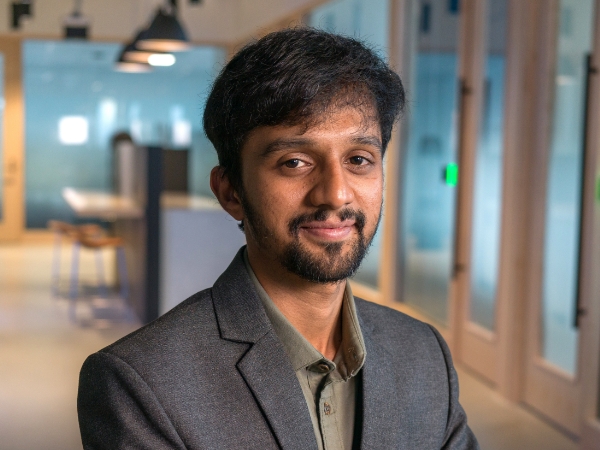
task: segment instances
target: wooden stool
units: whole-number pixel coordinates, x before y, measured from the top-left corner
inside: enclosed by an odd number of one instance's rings
[[[69,223],[55,220],[50,220],[47,226],[55,234],[55,242],[52,269],[51,289],[53,297],[60,298],[60,268],[62,244],[64,239],[68,239],[72,241],[77,240],[80,234],[92,236],[102,236],[104,232],[102,228],[96,224],[86,224],[77,226]]]
[[[96,265],[98,280],[98,286],[101,296],[108,300],[108,290],[104,274],[104,268],[101,251],[106,248],[114,248],[116,252],[118,273],[120,286],[120,295],[126,307],[128,302],[128,280],[124,248],[124,244],[121,238],[117,237],[109,237],[91,233],[86,228],[78,230],[74,243],[72,263],[71,276],[70,296],[71,304],[71,317],[74,322],[76,318],[76,304],[78,297],[78,291],[79,251],[81,247],[96,251]]]

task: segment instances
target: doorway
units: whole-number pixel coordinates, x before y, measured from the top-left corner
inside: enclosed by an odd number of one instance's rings
[[[398,230],[398,297],[410,314],[432,323],[438,327],[458,358],[495,384],[496,320],[496,296],[499,267],[500,229],[502,206],[505,77],[507,61],[508,0],[451,2],[444,0],[414,0],[408,3],[405,26],[411,29],[405,60],[408,66],[406,81],[410,102],[407,120],[402,130],[403,142]]]
[[[589,250],[593,239],[593,230],[589,225],[593,223],[594,205],[594,155],[597,151],[597,143],[589,139],[592,116],[598,118],[597,106],[592,97],[592,85],[597,82],[598,60],[594,43],[596,8],[596,0],[557,0],[546,14],[548,46],[544,50],[547,54],[544,66],[540,65],[540,73],[549,74],[540,79],[550,106],[540,118],[546,125],[546,132],[539,138],[539,147],[545,149],[544,160],[535,174],[535,182],[541,187],[535,207],[532,226],[540,232],[532,234],[531,246],[534,271],[531,276],[527,323],[526,356],[523,401],[572,434],[580,436],[582,426],[581,401],[582,392],[581,374],[586,363],[581,330],[586,301],[595,301],[586,297],[585,286],[594,275],[587,269],[593,259]]]

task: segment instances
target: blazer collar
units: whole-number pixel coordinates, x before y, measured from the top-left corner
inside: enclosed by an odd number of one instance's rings
[[[222,339],[253,344],[237,363],[237,368],[252,392],[282,449],[287,450],[317,450],[317,444],[306,402],[291,362],[283,346],[272,327],[244,264],[242,247],[228,268],[219,278],[213,287],[212,295],[217,319]]]
[[[244,264],[243,258],[244,246],[238,252],[229,266],[217,280],[212,289],[212,296],[221,336],[224,339],[240,342],[255,343],[272,329],[271,325]]]
[[[251,390],[270,425],[282,449],[287,450],[317,450],[317,444],[308,408],[299,383],[288,356],[283,346],[272,330],[254,344],[237,364],[238,369]]]

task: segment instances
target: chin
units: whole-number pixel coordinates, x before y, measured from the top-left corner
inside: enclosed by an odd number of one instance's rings
[[[299,241],[293,242],[285,247],[280,258],[280,262],[287,270],[308,281],[316,283],[336,283],[351,277],[358,269],[367,251],[367,243],[360,236],[350,242],[344,241],[323,242],[318,245],[320,251],[313,251]]]

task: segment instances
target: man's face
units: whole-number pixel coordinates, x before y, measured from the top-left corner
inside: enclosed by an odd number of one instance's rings
[[[309,128],[303,125],[259,127],[251,132],[241,150],[243,191],[240,196],[249,251],[284,267],[301,278],[320,283],[340,281],[352,275],[359,266],[374,235],[380,218],[383,190],[383,169],[380,128],[378,122],[357,109],[348,107],[329,113],[323,121]]]

